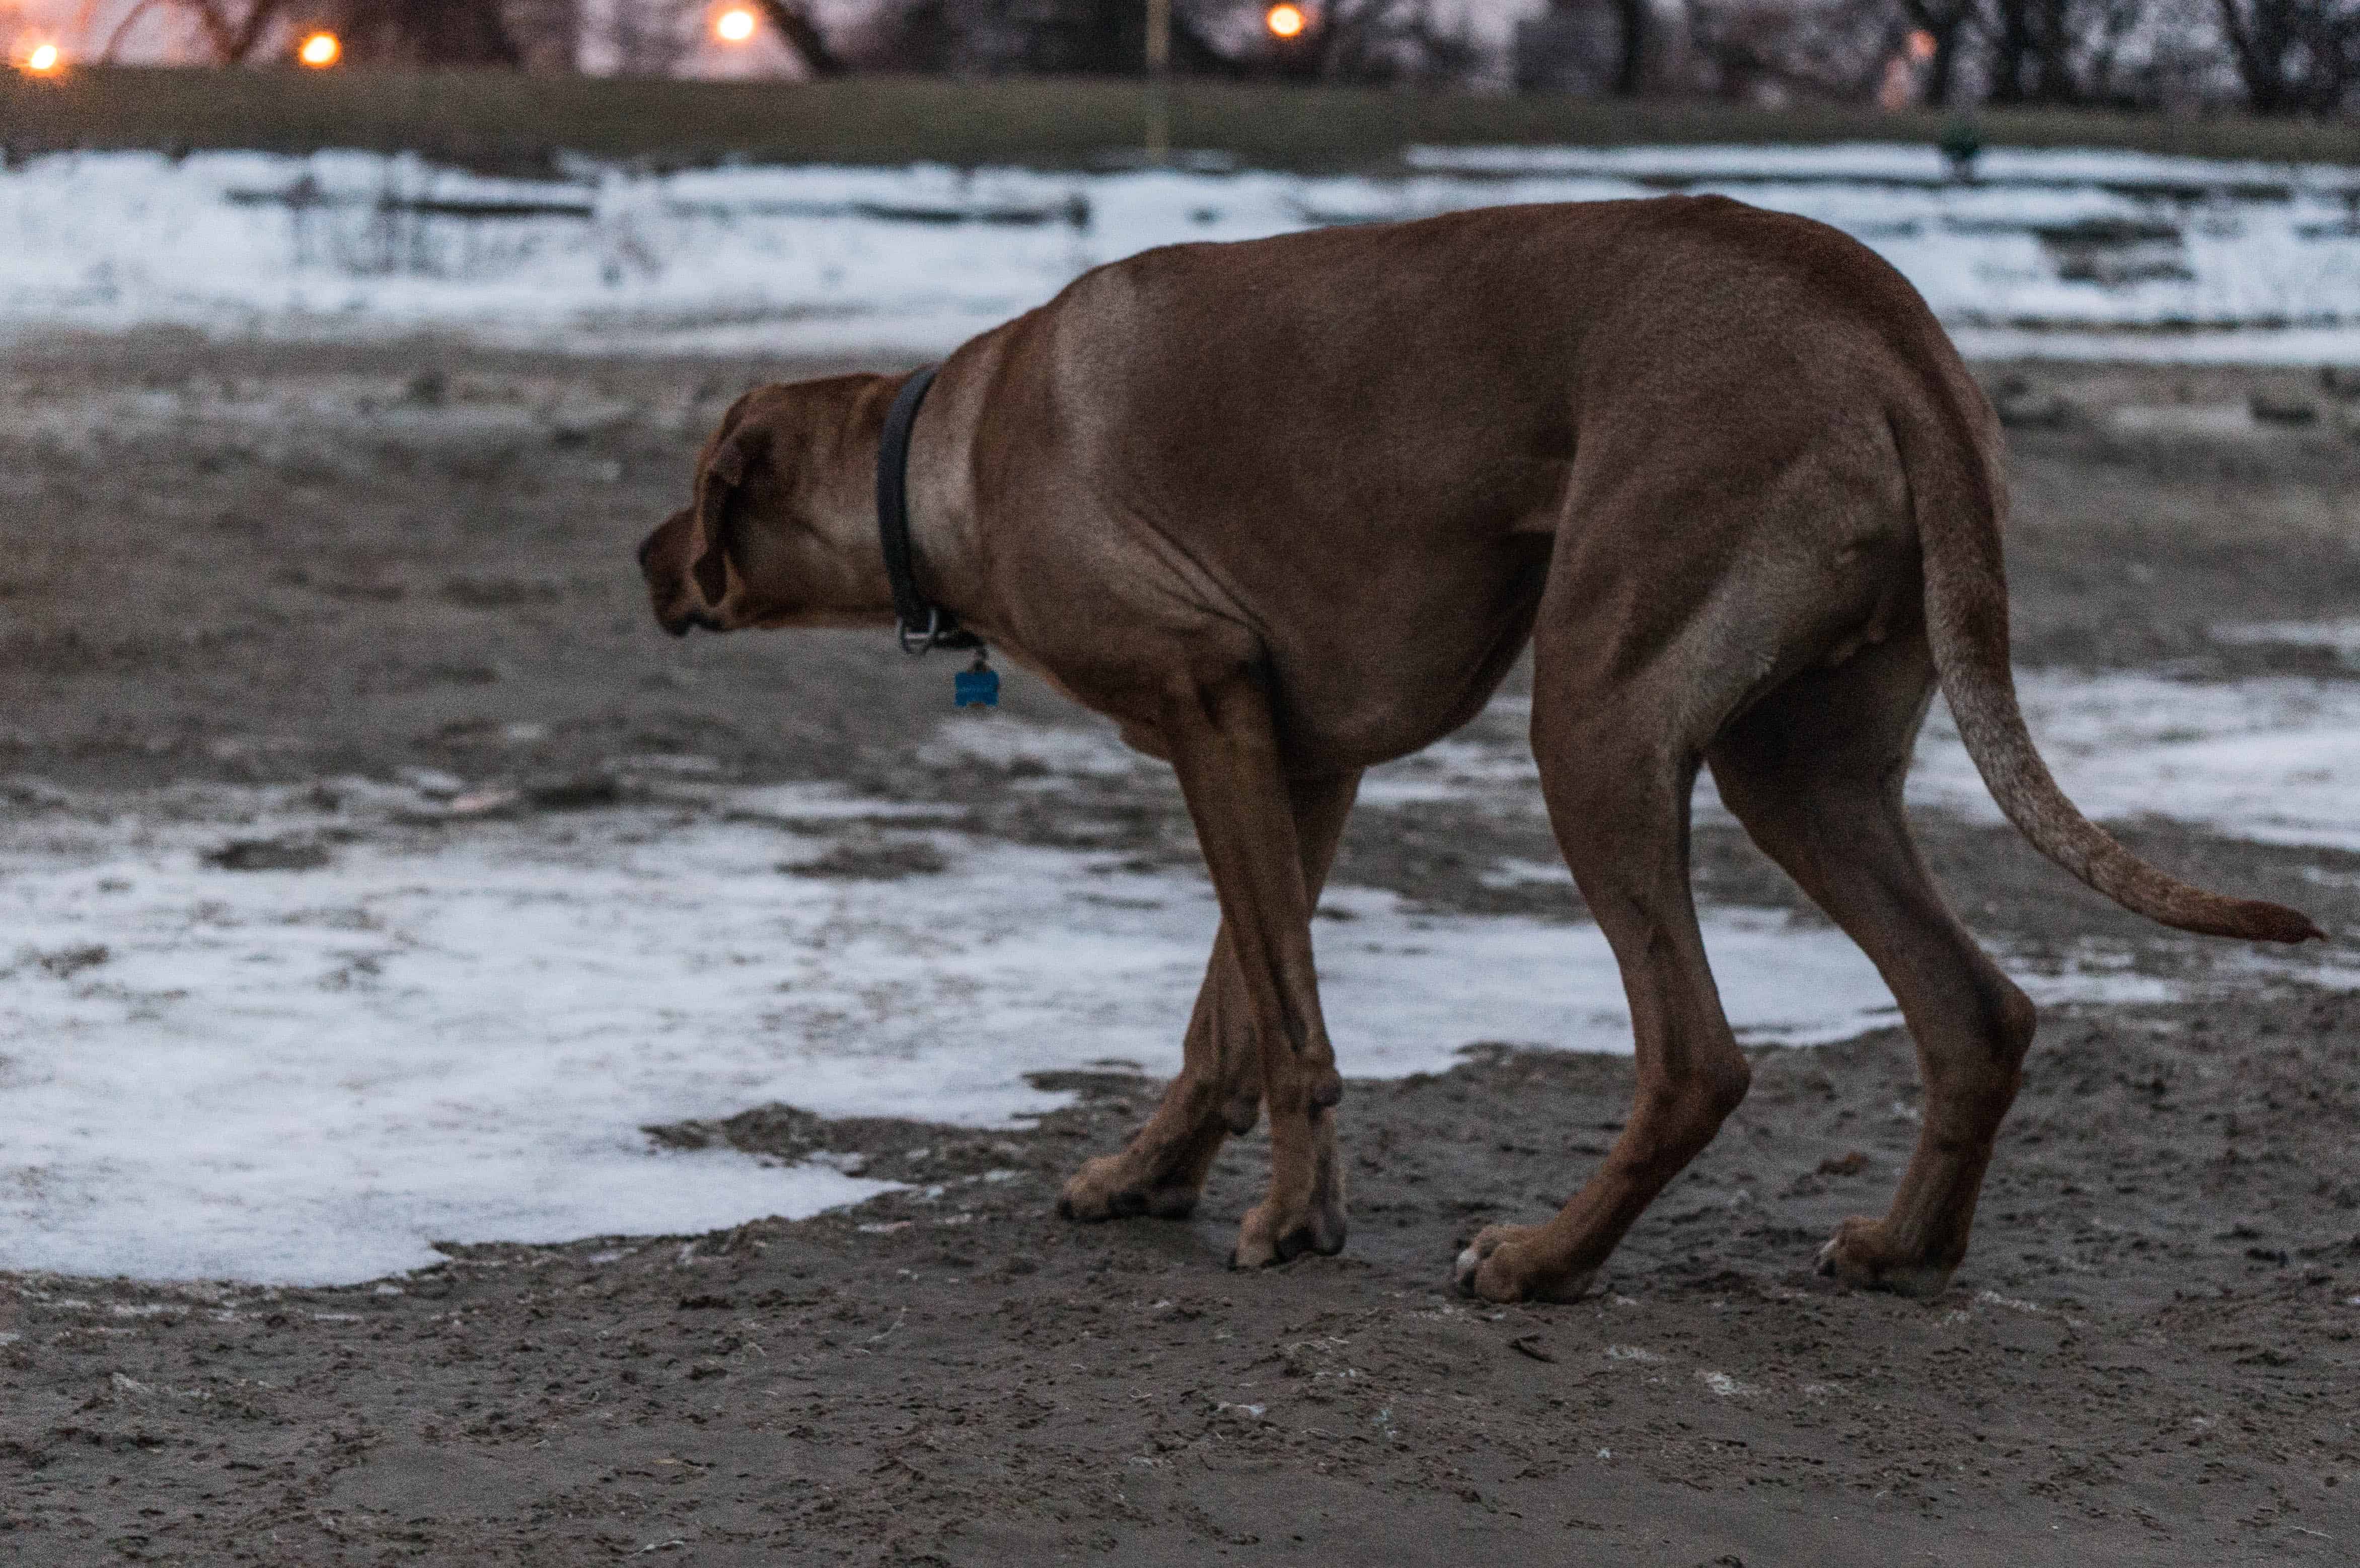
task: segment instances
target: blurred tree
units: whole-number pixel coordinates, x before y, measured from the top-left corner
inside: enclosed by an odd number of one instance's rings
[[[565,73],[579,70],[584,19],[582,0],[501,0],[502,16],[528,71],[543,73]]]
[[[1915,27],[1928,33],[1935,48],[1928,63],[1924,92],[1925,102],[1939,106],[1947,103],[1955,89],[1957,71],[1961,48],[1970,34],[1977,11],[1977,0],[1900,0],[1904,12]]]
[[[524,57],[509,28],[499,0],[342,0],[323,19],[343,38],[346,59],[356,63],[389,63],[429,67],[488,66],[514,69],[522,66]]]
[[[1591,96],[1612,91],[1618,81],[1622,60],[1622,44],[1626,30],[1615,8],[1601,0],[1551,0],[1541,12],[1516,23],[1511,50],[1511,76],[1518,91]]]
[[[1303,0],[1312,25],[1295,40],[1272,39],[1262,26],[1270,0],[1177,0],[1171,11],[1171,65],[1175,74],[1366,82],[1471,75],[1485,63],[1484,52],[1464,27],[1441,25],[1435,0]],[[837,53],[860,69],[988,74],[1012,72],[1135,76],[1145,71],[1145,5],[1142,0],[890,0],[886,7],[862,27],[847,31]]]
[[[1143,0],[890,0],[843,52],[867,69],[980,73],[1029,72],[1090,75],[1141,75],[1145,71],[1145,7]],[[1177,73],[1236,74],[1241,66],[1211,42],[1196,17],[1176,4],[1172,12],[1171,65]]]
[[[1446,27],[1439,20],[1433,0],[1329,0],[1307,5],[1313,25],[1295,39],[1279,42],[1272,56],[1281,76],[1336,82],[1386,83],[1424,77],[1446,78],[1465,74],[1480,60],[1480,51],[1464,27]],[[1644,5],[1645,0],[1617,0],[1617,5]],[[1258,0],[1250,0],[1257,16],[1266,7]]]
[[[2069,0],[1992,0],[1989,100],[2005,105],[2071,103],[2079,98],[2066,60],[2072,38],[2067,18]]]
[[[2360,15],[2360,0],[1688,0],[1688,63],[1673,73],[1673,83],[1733,99],[1775,102],[1796,96],[1860,102],[1887,90],[1912,27],[1928,34],[1935,47],[1920,66],[1919,96],[1938,106],[1980,93],[1994,103],[2014,105],[2102,105],[2136,111],[2223,101],[2234,89],[2226,73],[2230,49],[2212,12],[2216,5],[2305,6],[2315,12]],[[2320,87],[2307,102],[2316,104],[2348,97],[2360,83],[2348,62],[2339,86]],[[2293,61],[2309,71],[2312,55],[2298,55]]]
[[[814,76],[831,77],[844,74],[847,69],[820,32],[808,7],[798,0],[754,0],[755,5],[782,39],[800,56]]]
[[[2360,85],[2360,0],[2217,0],[2222,27],[2252,109],[2260,114],[2333,114],[2347,106]]]
[[[1775,103],[1801,98],[1853,103],[1871,102],[1907,31],[1905,21],[1887,0],[1691,0],[1688,27],[1689,43],[1702,67],[1700,86],[1729,101]]]
[[[246,0],[242,6],[230,0],[139,0],[115,27],[99,55],[102,61],[111,60],[137,23],[153,9],[178,11],[192,19],[213,64],[225,66],[245,63],[273,38],[276,27],[288,9],[287,0]]]
[[[1619,96],[1635,96],[1644,89],[1651,49],[1652,8],[1648,0],[1613,0],[1619,25],[1619,51],[1614,90]]]
[[[960,49],[960,34],[952,18],[947,0],[889,0],[842,43],[843,52],[861,69],[904,73],[943,73],[956,69]]]
[[[2108,105],[2125,108],[2153,108],[2160,91],[2152,60],[2158,41],[2178,31],[2181,22],[2161,0],[1990,0],[1991,14],[1982,23],[1988,45],[1985,61],[1988,98],[1995,103],[2014,105]],[[2339,4],[2360,9],[2360,0],[2302,0],[2312,5]],[[2141,59],[2142,69],[2127,64],[2133,55]]]
[[[2143,38],[2151,45],[2159,23],[2158,0],[2080,0],[2068,16],[2074,38],[2068,56],[2068,69],[2076,83],[2077,102],[2131,109],[2151,109],[2158,106],[2158,86],[2151,73],[2135,73],[2122,69],[2125,49]]]
[[[670,75],[694,49],[689,17],[692,12],[702,8],[702,0],[610,0],[604,11],[601,38],[612,58],[614,70],[626,76],[655,77]]]

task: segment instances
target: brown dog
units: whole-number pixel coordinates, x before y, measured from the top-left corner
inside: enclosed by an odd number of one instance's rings
[[[2034,1010],[1947,910],[1909,840],[1901,804],[1903,771],[1936,684],[2007,817],[2047,855],[2130,909],[2190,931],[2291,942],[2320,933],[2295,910],[2206,893],[2157,872],[2084,819],[2055,786],[2023,725],[2009,673],[1999,434],[1991,408],[1918,295],[1876,256],[1833,229],[1717,198],[1470,211],[1419,223],[1154,250],[1101,268],[950,356],[915,425],[907,467],[919,585],[931,600],[1175,768],[1224,914],[1176,1082],[1124,1151],[1087,1162],[1060,1200],[1072,1218],[1188,1214],[1222,1140],[1271,1113],[1272,1185],[1242,1223],[1232,1260],[1246,1267],[1342,1247],[1346,1224],[1333,1110],[1342,1092],[1317,996],[1309,920],[1363,768],[1419,749],[1477,714],[1529,637],[1535,648],[1532,739],[1553,827],[1590,911],[1618,955],[1634,1025],[1638,1093],[1626,1128],[1583,1190],[1546,1225],[1486,1228],[1458,1260],[1460,1286],[1492,1301],[1579,1294],[1648,1203],[1710,1138],[1750,1080],[1708,971],[1687,875],[1689,794],[1701,764],[1749,832],[1878,964],[1918,1044],[1928,1092],[1922,1138],[1885,1217],[1848,1219],[1819,1256],[1823,1272],[1914,1293],[1939,1290],[1963,1256],[1982,1177],[2034,1030]],[[877,455],[896,378],[851,376],[759,389],[734,406],[699,459],[694,500],[641,549],[657,617],[667,629],[894,624],[877,520]]]

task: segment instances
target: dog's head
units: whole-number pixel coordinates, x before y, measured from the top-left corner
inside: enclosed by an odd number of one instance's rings
[[[698,626],[717,631],[748,627],[881,625],[892,620],[891,598],[877,539],[874,508],[874,458],[877,436],[894,384],[885,376],[858,376],[757,388],[731,407],[696,460],[691,502],[649,535],[637,552],[659,625],[676,637]]]

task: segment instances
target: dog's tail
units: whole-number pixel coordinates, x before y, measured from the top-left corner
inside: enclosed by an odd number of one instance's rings
[[[1934,664],[1966,749],[2007,819],[2043,854],[2114,902],[2168,926],[2204,934],[2295,942],[2324,935],[2305,914],[2274,903],[2222,896],[2180,881],[2140,859],[2084,816],[2059,787],[2035,746],[2019,708],[2010,666],[2008,613],[2001,541],[2005,500],[1987,414],[1967,373],[1945,354],[1925,367],[1932,398],[1893,419],[1910,491],[1923,558],[1927,622]]]

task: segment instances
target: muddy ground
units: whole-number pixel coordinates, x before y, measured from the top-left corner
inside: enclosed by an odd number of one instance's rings
[[[77,1563],[849,1563],[1546,1562],[1650,1564],[2350,1562],[2360,1530],[2360,997],[2284,980],[2214,989],[2191,1003],[2052,1008],[1987,1188],[1975,1249],[1947,1297],[1927,1303],[1836,1290],[1811,1276],[1812,1251],[1843,1214],[1879,1211],[1914,1136],[1919,1093],[1899,1034],[1758,1054],[1754,1095],[1578,1305],[1491,1310],[1448,1293],[1448,1258],[1482,1221],[1537,1217],[1578,1184],[1624,1114],[1628,1062],[1477,1047],[1448,1075],[1354,1084],[1345,1108],[1355,1229],[1344,1257],[1240,1276],[1221,1262],[1262,1163],[1256,1139],[1226,1154],[1196,1219],[1074,1229],[1049,1214],[1061,1174],[1136,1123],[1156,1086],[1121,1071],[1059,1080],[1076,1103],[1032,1127],[982,1132],[735,1106],[660,1136],[789,1154],[830,1148],[913,1185],[853,1211],[709,1236],[467,1248],[406,1278],[335,1290],[0,1277],[0,1561]],[[813,366],[513,356],[439,345],[223,348],[158,335],[16,348],[0,366],[0,808],[194,779],[272,782],[423,768],[593,809],[638,757],[698,755],[729,779],[839,778],[864,790],[966,802],[972,832],[1193,860],[1175,794],[1153,779],[1040,791],[1016,769],[920,763],[948,682],[870,635],[667,641],[646,620],[628,552],[681,494],[695,441],[743,385]],[[2297,371],[1988,368],[2012,396],[2018,653],[2024,663],[2215,680],[2271,670],[2360,679],[2328,649],[2214,639],[2214,626],[2360,615],[2360,409]],[[2027,955],[2096,936],[2163,976],[2203,972],[2218,949],[2141,926],[2066,881],[2004,831],[1928,814],[1928,855],[1977,930]],[[1550,853],[1537,814],[1433,801],[1360,812],[1338,875],[1457,909],[1573,908],[1564,889],[1483,877],[1493,861]],[[2360,931],[2360,855],[2272,847],[2148,822],[2128,835],[2169,866],[2308,909],[2343,942]],[[1705,822],[1696,849],[1708,898],[1794,908],[1795,895],[1731,828]],[[1011,676],[1008,709],[1038,723],[1073,722],[1056,698]],[[2240,427],[2253,396],[2312,414]],[[1512,747],[1513,720],[1485,719],[1473,738]]]

